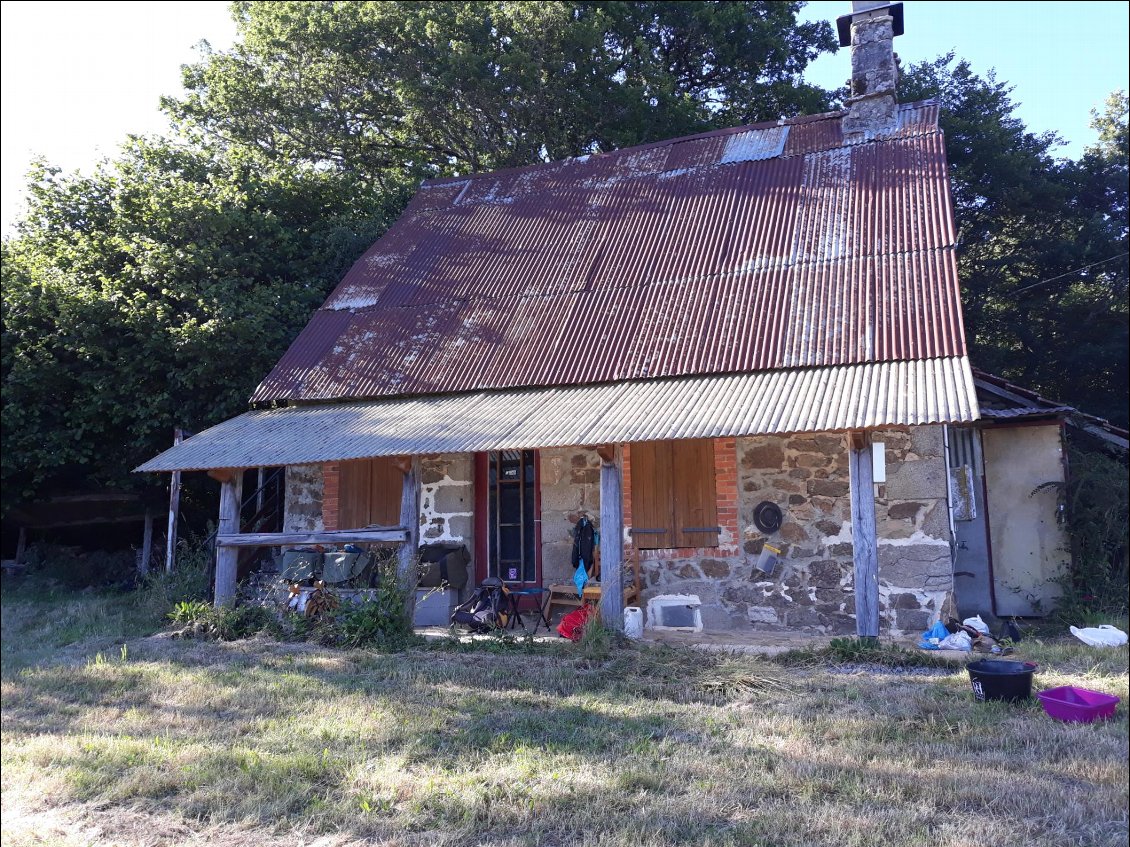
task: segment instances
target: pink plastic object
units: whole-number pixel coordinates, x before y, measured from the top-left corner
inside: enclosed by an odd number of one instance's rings
[[[1120,701],[1119,697],[1072,686],[1062,686],[1037,693],[1047,715],[1062,721],[1087,723],[1110,717]]]

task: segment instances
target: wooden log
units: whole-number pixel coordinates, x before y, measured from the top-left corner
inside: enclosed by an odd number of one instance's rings
[[[623,631],[623,568],[622,564],[623,546],[622,489],[622,449],[618,446],[609,458],[602,458],[600,480],[600,515],[601,595],[600,610],[603,624],[614,631]]]
[[[879,635],[879,599],[876,520],[873,478],[872,446],[869,437],[858,438],[862,433],[853,433],[849,455],[855,603],[858,637],[873,638]]]
[[[177,528],[179,512],[179,504],[181,488],[181,475],[178,470],[171,473],[169,510],[167,527],[165,569],[166,573],[172,573],[175,567],[175,554],[177,543]],[[174,429],[174,446],[180,444],[184,437],[183,430],[179,427]]]
[[[405,537],[398,552],[398,580],[406,594],[409,618],[414,615],[415,589],[418,579],[417,567],[419,534],[419,491],[420,465],[418,456],[413,456],[407,470],[404,475],[401,500],[400,522],[405,532]]]
[[[243,533],[218,535],[216,541],[217,546],[234,547],[269,547],[287,545],[322,544],[329,545],[351,543],[403,542],[407,537],[407,533],[403,527],[381,527],[375,528],[329,531],[294,532],[284,533]]]
[[[150,568],[150,562],[152,557],[153,539],[153,526],[154,522],[152,512],[148,507],[145,512],[142,547],[140,557],[138,564],[138,571],[141,576],[148,575]]]
[[[218,535],[235,536],[239,534],[243,473],[235,473],[221,484]],[[214,603],[218,607],[235,597],[236,590],[238,563],[238,550],[230,545],[216,546],[216,556]]]

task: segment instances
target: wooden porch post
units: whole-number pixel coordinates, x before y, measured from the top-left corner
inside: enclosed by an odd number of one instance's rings
[[[879,596],[875,506],[873,480],[872,445],[869,433],[854,432],[849,434],[850,447],[849,464],[853,553],[854,563],[854,590],[858,637],[873,638],[879,635]]]
[[[15,559],[16,563],[20,564],[23,562],[26,550],[27,534],[26,527],[22,526],[19,527]]]
[[[418,575],[416,569],[419,541],[419,456],[406,458],[399,466],[404,474],[401,499],[400,524],[406,531],[406,539],[401,545],[398,552],[398,579],[405,593],[410,617],[414,614],[415,591]]]
[[[600,494],[601,617],[605,626],[616,631],[623,630],[623,569],[622,564],[623,542],[622,493],[622,448],[618,445],[606,445],[598,450],[601,457]]]
[[[165,569],[166,573],[172,573],[175,567],[175,554],[177,543],[177,527],[179,512],[179,504],[181,488],[181,471],[173,471],[170,480],[170,500],[167,530],[166,554]],[[183,430],[177,426],[174,430],[174,446],[179,445],[183,440]]]
[[[152,556],[153,528],[153,517],[152,510],[147,506],[145,512],[142,547],[140,559],[138,563],[138,571],[141,576],[148,575],[150,568],[150,561]]]
[[[242,495],[243,469],[226,469],[218,471],[210,471],[209,475],[221,481],[218,534],[238,534],[240,530],[240,515]],[[214,603],[217,608],[235,596],[236,590],[239,549],[237,547],[216,545],[216,557]]]

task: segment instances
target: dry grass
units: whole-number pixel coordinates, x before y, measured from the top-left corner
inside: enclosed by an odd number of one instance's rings
[[[389,656],[262,641],[223,644],[113,638],[113,613],[84,629],[87,640],[43,657],[58,627],[73,626],[92,597],[72,601],[65,619],[58,616],[59,601],[4,598],[3,845],[14,845],[364,844],[415,845],[929,845],[1116,845],[1127,839],[1127,722],[1124,704],[1113,721],[1097,726],[1064,725],[1045,718],[1038,705],[975,705],[963,673],[900,667],[867,674],[842,673],[830,666],[790,667],[672,648],[612,649],[601,658],[567,645],[493,644],[474,650],[448,643]],[[1043,688],[1070,682],[1127,696],[1127,650],[1097,652],[1081,646],[1029,644],[1027,654],[1041,663]]]

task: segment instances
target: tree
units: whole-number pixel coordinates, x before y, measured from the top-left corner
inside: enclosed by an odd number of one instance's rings
[[[66,176],[40,163],[31,176],[30,212],[3,248],[3,496],[5,509],[18,500],[99,484],[123,487],[146,482],[129,476],[136,463],[168,446],[174,424],[197,430],[244,410],[247,397],[342,272],[389,218],[381,208],[338,176],[314,172],[262,173],[252,162],[218,151],[133,139],[114,163],[106,163],[89,176]]]
[[[835,45],[829,25],[797,23],[801,3],[551,2],[279,2],[233,4],[241,39],[231,51],[209,54],[185,71],[185,95],[163,101],[174,125],[171,140],[131,139],[119,156],[88,175],[64,175],[42,163],[32,174],[30,211],[3,249],[3,506],[94,483],[121,487],[157,484],[131,476],[130,469],[167,446],[174,424],[197,430],[244,410],[247,398],[352,261],[393,221],[422,177],[525,164],[824,107],[828,96],[800,78],[809,60]]]
[[[829,101],[825,92],[802,82],[803,69],[821,52],[835,49],[829,24],[796,22],[801,3],[759,2],[465,2],[243,3],[233,5],[242,40],[230,51],[210,55],[185,71],[186,97],[166,99],[166,107],[185,128],[234,145],[254,148],[273,161],[300,161],[355,173],[363,182],[383,188],[404,180],[521,165],[650,141],[758,119],[819,110]]]
[[[951,54],[911,67],[900,81],[900,99],[907,101],[931,97],[939,99],[959,235],[959,265],[967,334],[974,364],[1125,426],[1128,419],[1126,392],[1128,347],[1127,319],[1125,98],[1112,98],[1112,107],[1096,118],[1101,140],[1078,163],[1053,157],[1058,140],[1053,134],[1031,134],[1014,113],[1010,87],[989,74],[983,79]]]

